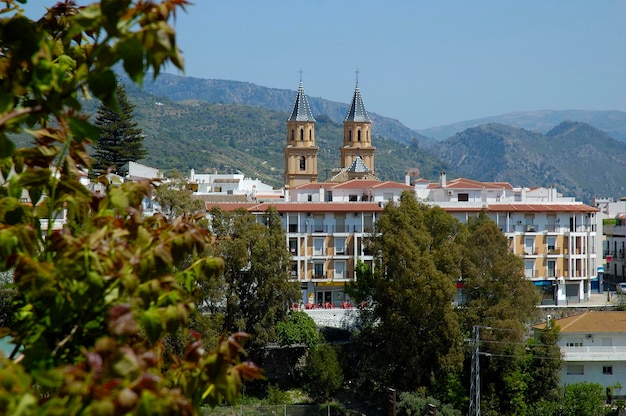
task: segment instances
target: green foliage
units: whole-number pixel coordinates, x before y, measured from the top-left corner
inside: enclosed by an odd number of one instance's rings
[[[289,392],[283,391],[277,386],[270,384],[267,389],[267,395],[266,402],[271,405],[286,404],[290,403],[290,397]]]
[[[276,333],[279,344],[283,346],[298,344],[304,344],[309,348],[313,348],[320,342],[320,332],[316,325],[314,320],[306,313],[301,311],[292,311],[286,320],[278,322],[276,326]]]
[[[553,327],[540,332],[535,340],[531,338],[528,342],[525,362],[523,364],[523,370],[529,380],[525,396],[527,403],[535,403],[542,400],[557,401],[560,391],[559,380],[560,370],[563,364],[560,348],[557,344],[559,333],[558,327]]]
[[[609,410],[604,403],[604,389],[602,385],[595,383],[582,382],[567,385],[564,389],[558,400],[554,401],[548,400],[543,400],[533,405],[529,414],[533,414],[545,416],[558,416],[562,415],[575,416],[603,416],[608,414]]]
[[[343,382],[343,373],[335,349],[331,346],[327,344],[319,344],[310,350],[307,359],[306,364],[303,370],[303,375],[306,382],[307,391],[314,396],[318,398],[329,398],[336,391],[340,388]]]
[[[284,233],[278,213],[271,207],[262,219],[263,223],[258,223],[256,217],[244,210],[228,212],[215,208],[212,212],[211,226],[215,237],[215,253],[224,259],[224,278],[227,285],[226,292],[225,329],[229,331],[244,331],[253,335],[255,345],[263,345],[276,339],[276,324],[286,318],[292,304],[300,295],[298,285],[290,280],[290,254],[286,247]]]
[[[515,413],[523,412],[528,399],[526,392],[534,387],[529,376],[534,366],[546,364],[536,359],[525,370],[526,357],[525,342],[526,324],[533,321],[537,314],[536,305],[539,301],[539,296],[532,283],[525,278],[522,261],[508,249],[506,238],[496,224],[487,217],[484,212],[468,223],[468,233],[463,242],[461,268],[463,287],[463,301],[458,310],[463,333],[470,335],[475,324],[490,327],[480,330],[481,350],[491,354],[491,358],[485,359],[481,362],[483,390],[483,398],[486,403],[486,408],[494,408],[496,412]],[[549,371],[559,371],[550,364],[544,377],[550,378]],[[532,395],[537,400],[542,393],[548,395],[550,389]],[[541,383],[551,384],[547,379]]]
[[[427,209],[418,204],[412,192],[403,193],[399,206],[388,204],[378,221],[370,249],[376,255],[372,293],[373,325],[363,330],[359,337],[362,346],[366,347],[368,363],[363,363],[368,370],[364,376],[400,390],[410,390],[422,386],[430,387],[434,379],[441,378],[450,371],[455,372],[460,368],[460,334],[457,319],[452,304],[455,293],[454,281],[459,277],[447,275],[437,264],[433,254],[433,239],[428,230],[424,213]]]
[[[188,188],[186,179],[178,170],[174,170],[168,174],[168,180],[160,183],[157,187],[155,193],[155,199],[159,204],[162,211],[169,219],[186,214],[192,214],[199,211],[205,211],[204,201],[198,199],[194,199],[192,190]]]
[[[170,222],[162,215],[144,219],[141,214],[141,200],[153,192],[149,183],[112,184],[100,178],[107,191],[103,195],[91,194],[80,182],[79,165],[91,166],[85,146],[99,133],[82,112],[78,92],[91,93],[108,106],[114,105],[115,77],[110,67],[120,61],[132,80],[139,82],[150,67],[156,76],[166,63],[182,66],[172,27],[167,23],[177,8],[186,5],[184,0],[152,2],[109,1],[78,8],[71,2],[51,7],[43,18],[35,23],[22,15],[16,1],[7,0],[0,21],[0,217],[0,272],[13,271],[16,290],[12,320],[2,334],[21,347],[19,360],[0,358],[0,413],[29,415],[54,414],[193,414],[203,405],[236,400],[243,379],[260,378],[260,370],[250,363],[242,361],[244,334],[220,338],[214,351],[205,351],[199,338],[188,342],[180,358],[164,356],[163,338],[185,329],[195,308],[192,293],[196,281],[218,275],[223,267],[222,261],[204,255],[212,241],[208,232],[194,216]],[[7,136],[36,125],[39,129],[29,131],[36,143],[30,148],[16,148]],[[67,222],[62,229],[43,226],[66,211]],[[25,194],[33,204],[21,203]]]
[[[436,407],[438,416],[461,416],[461,411],[456,409],[451,404],[443,404],[435,398],[429,396],[427,397],[417,393],[410,393],[406,392],[400,394],[397,406],[397,416],[422,416],[428,414],[428,405],[430,404]]]
[[[118,174],[125,175],[128,162],[143,159],[147,153],[143,146],[143,135],[133,118],[134,106],[128,101],[123,84],[117,83],[115,108],[111,108],[102,103],[98,108],[95,123],[100,133],[94,147],[94,170],[98,173],[104,173],[109,169]]]

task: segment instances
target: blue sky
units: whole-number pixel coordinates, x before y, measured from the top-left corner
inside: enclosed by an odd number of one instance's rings
[[[175,24],[186,63],[186,76],[243,81],[274,88],[297,90],[301,69],[305,90],[309,96],[344,102],[351,100],[358,69],[360,88],[368,111],[400,120],[407,126],[418,129],[518,111],[583,109],[588,110],[626,110],[626,0],[529,0],[523,1],[447,0],[429,1],[407,0],[385,1],[213,0],[196,0],[186,13],[180,13]],[[52,1],[30,0],[29,10]]]

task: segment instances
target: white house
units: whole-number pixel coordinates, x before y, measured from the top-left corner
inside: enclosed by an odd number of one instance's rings
[[[624,391],[614,390],[615,395],[626,395],[626,311],[597,311],[591,310],[581,314],[551,321],[551,324],[557,326],[560,330],[560,337],[558,342],[564,363],[561,372],[561,384],[564,385],[581,382],[593,382],[598,383],[605,387],[613,387],[618,383],[624,386]],[[535,327],[539,329],[545,329],[546,323]]]

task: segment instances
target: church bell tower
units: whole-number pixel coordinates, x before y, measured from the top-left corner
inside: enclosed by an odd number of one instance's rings
[[[313,182],[317,182],[317,158],[318,148],[315,143],[315,120],[311,112],[307,98],[303,86],[301,79],[291,115],[287,121],[287,143],[284,149],[285,161],[285,167],[284,178],[286,187],[293,187],[304,184]]]
[[[358,78],[350,107],[344,121],[344,129],[343,146],[340,148],[341,168],[349,167],[355,160],[360,157],[372,176],[375,174],[374,165],[374,152],[376,148],[372,146],[370,131],[371,125],[371,121],[365,108],[359,87]]]

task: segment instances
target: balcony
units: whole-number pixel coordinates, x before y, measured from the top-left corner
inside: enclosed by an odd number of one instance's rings
[[[547,255],[560,255],[562,251],[560,248],[548,246],[547,251]]]
[[[613,361],[611,362],[620,361],[626,361],[626,346],[591,346],[583,347],[561,347],[562,356],[565,361]]]

